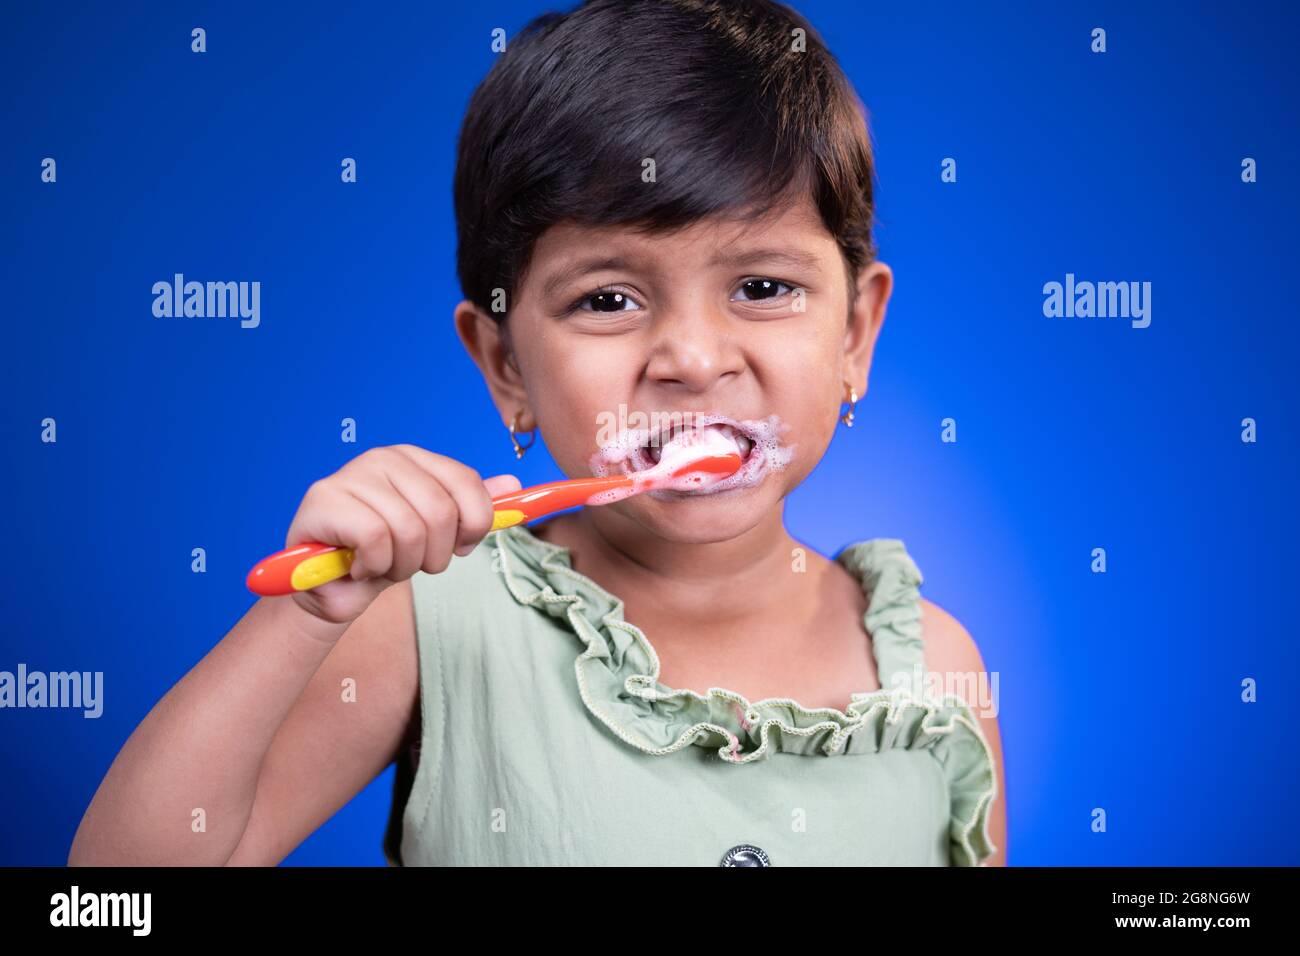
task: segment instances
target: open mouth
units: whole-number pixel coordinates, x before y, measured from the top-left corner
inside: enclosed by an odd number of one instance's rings
[[[716,431],[735,444],[742,457],[741,466],[730,476],[695,487],[673,488],[669,486],[646,491],[650,497],[667,501],[713,494],[760,485],[771,471],[783,469],[792,458],[795,446],[786,442],[783,437],[789,426],[774,413],[764,418],[739,420],[712,413],[671,413],[674,421],[659,428],[625,429],[599,443],[599,449],[589,461],[593,476],[647,472],[662,461],[664,447],[688,432]]]
[[[688,432],[705,429],[715,430],[735,443],[741,454],[742,464],[750,459],[755,447],[755,440],[739,425],[728,422],[712,422],[703,424],[692,425],[678,424],[656,433],[649,434],[642,443],[634,448],[629,462],[635,470],[642,470],[658,464],[661,460],[664,447]]]

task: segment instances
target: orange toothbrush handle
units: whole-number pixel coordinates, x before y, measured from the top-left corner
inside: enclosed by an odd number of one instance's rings
[[[586,504],[594,494],[629,485],[633,482],[629,476],[619,475],[600,478],[580,479],[570,479],[547,483],[496,496],[492,499],[495,511],[492,531],[518,525],[560,510]]]
[[[272,554],[259,562],[247,574],[246,584],[251,592],[264,596],[278,596],[312,588],[348,575],[354,554],[351,548],[314,542],[305,542]]]
[[[492,531],[518,525],[563,509],[587,504],[594,494],[634,485],[633,475],[615,475],[611,476],[556,481],[497,496],[492,499],[495,512]],[[676,477],[694,472],[724,476],[732,474],[742,465],[742,459],[738,452],[730,450],[705,454],[682,463],[666,477]],[[643,477],[656,471],[650,469],[640,473]]]
[[[265,596],[279,596],[314,588],[347,575],[355,555],[351,548],[315,542],[304,542],[268,556],[256,564],[247,575],[246,585],[253,593]],[[610,477],[557,481],[494,497],[494,514],[493,531],[523,523],[559,510],[584,504],[594,494],[631,483],[627,475]]]
[[[254,593],[266,596],[278,596],[311,589],[347,575],[355,556],[352,548],[313,542],[304,542],[268,556],[254,566],[247,576],[245,585]],[[568,508],[587,504],[595,494],[633,485],[635,480],[629,474],[581,479],[567,479],[534,486],[493,497],[494,519],[490,531],[502,530]],[[711,454],[686,463],[673,472],[673,476],[693,471],[726,475],[734,473],[741,463],[738,453],[729,452],[721,454]]]

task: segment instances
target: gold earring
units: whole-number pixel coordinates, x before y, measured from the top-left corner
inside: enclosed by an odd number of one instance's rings
[[[521,413],[517,411],[509,427],[510,437],[517,459],[522,458],[527,449],[530,448],[536,439],[536,428],[529,430],[530,437],[527,444],[521,445],[516,438],[517,422]]]
[[[848,411],[840,416],[840,421],[847,427],[852,428],[854,419],[854,412],[858,397],[855,390],[852,386],[848,386],[849,394],[849,402],[850,406]]]

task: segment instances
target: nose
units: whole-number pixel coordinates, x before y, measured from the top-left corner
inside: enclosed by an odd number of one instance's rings
[[[662,310],[652,327],[653,338],[645,371],[646,377],[654,384],[693,393],[705,393],[721,382],[740,375],[746,365],[738,329],[724,310],[697,302]]]

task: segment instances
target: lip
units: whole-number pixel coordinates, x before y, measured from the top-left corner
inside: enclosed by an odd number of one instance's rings
[[[714,425],[727,425],[749,440],[751,447],[740,468],[727,478],[700,489],[684,490],[662,489],[646,493],[657,500],[678,500],[721,494],[732,490],[759,485],[770,471],[784,467],[789,462],[795,446],[782,443],[779,436],[790,428],[774,414],[764,418],[737,418],[717,413],[672,412],[660,413],[668,423],[655,428],[625,429],[604,445],[590,460],[592,472],[598,476],[641,471],[654,466],[646,450],[652,444],[663,445],[680,431]]]

